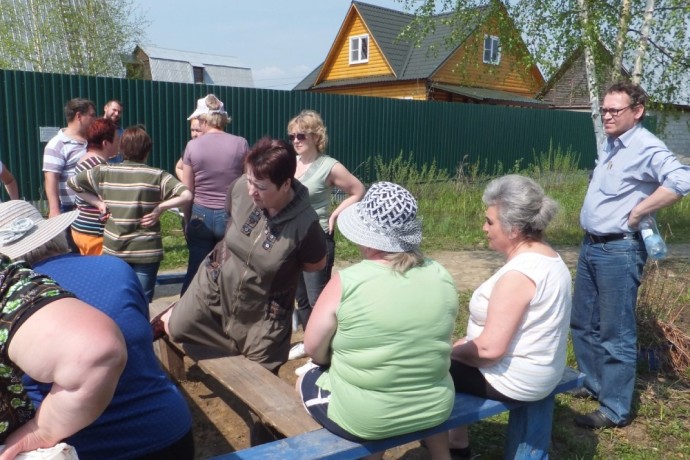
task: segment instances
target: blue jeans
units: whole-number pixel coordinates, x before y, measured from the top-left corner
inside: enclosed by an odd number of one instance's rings
[[[598,398],[601,412],[616,424],[630,421],[632,401],[635,384],[637,359],[636,306],[637,294],[647,256],[643,241],[637,240],[619,240],[606,243],[592,243],[585,237],[581,247],[576,274],[571,319],[571,330],[575,354],[580,371],[586,374],[585,387]]]
[[[327,248],[326,265],[323,269],[316,272],[303,272],[299,278],[296,293],[298,323],[305,329],[312,310],[319,296],[330,279],[334,263],[335,247],[334,235],[326,233],[326,242]]]
[[[213,209],[194,204],[192,208],[191,216],[185,232],[189,251],[187,270],[180,294],[184,294],[204,259],[213,249],[219,241],[223,240],[226,227],[229,217],[224,209]]]
[[[156,262],[154,263],[129,263],[130,267],[134,270],[144,290],[145,295],[149,302],[150,303],[153,299],[157,274],[161,262]]]

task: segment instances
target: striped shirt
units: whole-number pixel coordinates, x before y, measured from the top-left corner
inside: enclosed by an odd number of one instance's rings
[[[59,196],[61,206],[70,206],[74,205],[75,194],[66,184],[67,180],[75,174],[75,169],[78,162],[86,152],[87,145],[86,141],[80,141],[73,139],[65,134],[62,128],[47,144],[44,150],[43,161],[43,171],[55,173],[59,174]]]
[[[96,168],[80,172],[67,183],[77,192],[87,192],[99,195],[106,204],[111,214],[105,225],[103,253],[119,257],[129,263],[154,263],[163,259],[163,249],[159,222],[149,228],[140,227],[141,218],[150,213],[159,203],[180,195],[188,189],[168,172],[140,163],[125,160],[122,164],[102,165]]]
[[[72,229],[81,233],[97,236],[103,236],[104,224],[100,219],[100,211],[83,200],[79,197],[75,197],[75,203],[79,210],[79,214],[77,218],[71,225]],[[83,159],[78,163],[75,169],[76,175],[82,171],[90,170],[99,165],[106,164],[107,161],[96,155]]]

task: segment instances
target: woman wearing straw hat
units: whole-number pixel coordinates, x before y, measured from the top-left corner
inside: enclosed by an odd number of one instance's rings
[[[306,329],[304,342],[307,353],[319,367],[309,370],[297,383],[306,407],[313,417],[327,429],[345,438],[358,441],[381,439],[433,427],[446,420],[452,408],[455,393],[449,371],[452,333],[458,309],[457,292],[451,275],[439,264],[423,257],[419,250],[422,236],[421,222],[416,218],[417,202],[407,190],[393,183],[381,182],[372,185],[362,201],[344,209],[336,223],[345,237],[359,246],[364,260],[334,275],[317,301]],[[447,434],[441,433],[424,439],[434,460],[450,459]],[[382,458],[383,452],[369,457]]]
[[[210,94],[198,100],[196,110],[188,119],[199,118],[199,125],[204,135],[188,142],[183,157],[183,174],[182,181],[193,194],[193,201],[190,212],[186,213],[186,229],[185,233],[189,250],[187,270],[181,290],[182,295],[186,291],[199,266],[203,260],[223,238],[229,217],[225,209],[225,203],[228,187],[243,174],[244,159],[248,149],[248,144],[245,138],[230,134],[224,131],[230,120],[223,103],[214,94]]]
[[[33,206],[24,201],[12,201],[0,204],[0,227],[7,228],[18,218],[32,222],[36,228],[21,239],[2,247],[13,260],[24,259],[38,272],[50,276],[62,286],[112,319],[122,332],[128,360],[119,378],[112,379],[117,386],[107,399],[104,412],[97,419],[77,433],[68,433],[67,442],[76,448],[79,458],[83,460],[118,459],[166,459],[192,460],[194,456],[191,413],[181,393],[160,368],[152,346],[152,335],[148,319],[148,303],[136,275],[124,261],[114,256],[82,256],[69,253],[64,230],[71,224],[65,213],[45,221]],[[28,372],[22,382],[34,407],[41,408],[48,404],[55,393],[61,391],[61,381]],[[57,335],[64,340],[78,334],[68,329]],[[86,347],[97,346],[101,338],[96,336]],[[41,345],[38,341],[34,349],[39,352]],[[76,362],[79,355],[75,353],[71,358]],[[86,372],[97,372],[91,368]]]
[[[21,452],[51,447],[89,425],[101,415],[111,399],[127,359],[127,354],[122,334],[116,323],[106,315],[83,302],[56,284],[54,280],[31,270],[26,262],[20,260],[22,255],[59,235],[68,251],[65,230],[77,216],[77,211],[61,214],[46,221],[32,205],[22,201],[11,201],[0,204],[0,405],[0,444],[5,444],[5,449],[0,455],[0,459],[11,459]],[[42,382],[54,382],[54,387],[41,407],[35,409],[21,381],[22,375],[28,375]]]

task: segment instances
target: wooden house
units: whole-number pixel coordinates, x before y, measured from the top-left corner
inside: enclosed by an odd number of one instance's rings
[[[419,46],[399,39],[400,32],[413,21],[414,15],[357,1],[353,1],[324,61],[293,89],[298,90],[391,98],[505,105],[547,107],[533,96],[544,86],[544,78],[536,66],[526,67],[517,64],[520,56],[508,52],[501,46],[499,36],[506,36],[505,30],[499,35],[498,9],[487,7],[479,7],[471,17],[475,19],[469,22],[460,30],[454,30],[443,20],[445,15],[435,16],[436,30],[427,36]],[[447,47],[441,43],[452,32],[456,34],[453,47]],[[528,52],[516,29],[512,35],[519,42],[523,53]],[[430,51],[430,45],[439,43],[434,52]]]

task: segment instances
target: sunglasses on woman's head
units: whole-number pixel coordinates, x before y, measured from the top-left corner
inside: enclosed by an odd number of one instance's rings
[[[290,134],[288,137],[289,141],[293,143],[296,138],[299,141],[304,141],[306,138],[306,134],[302,133],[297,133],[299,134]]]

